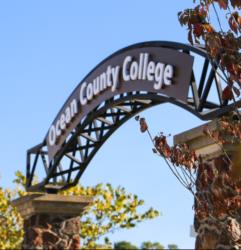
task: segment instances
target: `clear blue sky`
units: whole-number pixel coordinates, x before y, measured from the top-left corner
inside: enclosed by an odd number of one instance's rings
[[[137,42],[152,40],[167,40],[187,43],[185,28],[180,27],[177,18],[177,12],[192,5],[192,1],[129,0],[115,1],[111,0],[65,1],[58,0],[46,1],[13,1],[9,0],[0,2],[0,28],[1,32],[0,47],[0,114],[1,120],[0,141],[0,185],[6,187],[13,187],[12,182],[15,171],[20,170],[25,171],[26,150],[42,141],[51,123],[64,102],[75,87],[92,68],[103,59],[117,50]],[[194,238],[189,237],[190,227],[193,222],[193,198],[176,180],[168,170],[164,162],[152,153],[151,144],[146,135],[139,132],[139,127],[134,119],[125,124],[114,134],[98,153],[82,177],[81,182],[87,185],[94,185],[100,182],[111,182],[114,186],[122,185],[130,192],[136,193],[145,200],[146,208],[152,206],[161,211],[163,216],[155,220],[146,222],[129,231],[120,231],[110,236],[113,241],[127,240],[137,245],[144,241],[157,241],[166,246],[169,242],[177,244],[182,248],[194,248]],[[165,104],[146,111],[142,114],[148,120],[150,128],[153,134],[163,131],[173,135],[203,123],[192,115],[175,106]]]

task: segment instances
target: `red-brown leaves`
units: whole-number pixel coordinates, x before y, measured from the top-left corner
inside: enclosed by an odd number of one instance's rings
[[[203,31],[203,25],[202,25],[199,23],[195,24],[194,23],[194,28],[193,32],[198,38],[202,35]]]
[[[238,115],[234,113],[230,116],[226,116],[217,122],[217,130],[212,130],[207,126],[203,126],[203,132],[221,146],[230,143],[237,145],[237,152],[232,162],[227,154],[216,158],[212,161],[206,161],[199,156],[185,144],[170,146],[165,135],[161,133],[153,139],[154,145],[153,152],[158,154],[165,158],[170,168],[175,169],[174,174],[181,183],[188,189],[195,192],[194,186],[196,187],[195,200],[195,214],[198,219],[206,218],[212,215],[214,217],[218,219],[223,215],[232,213],[241,208],[241,124]],[[148,129],[145,119],[143,118],[136,117],[136,120],[140,122],[142,132],[144,132]],[[197,179],[191,174],[197,170]],[[179,172],[184,173],[183,177],[177,173]],[[185,184],[185,178],[189,178],[190,174],[190,178]]]
[[[190,149],[187,144],[179,144],[172,146],[169,145],[167,140],[167,136],[166,136],[162,133],[161,133],[153,139],[149,132],[149,137],[150,135],[151,139],[154,144],[153,153],[157,153],[159,154],[174,165],[175,166],[177,166],[184,167],[190,171],[191,170],[196,169],[197,165],[198,158],[195,152],[196,151],[190,150]],[[146,122],[145,118],[141,118],[137,115],[135,118],[140,124],[140,129],[142,133],[146,132],[148,130],[148,126]]]
[[[178,18],[181,25],[187,25],[189,20],[189,15],[190,15],[189,13],[190,9],[187,9],[181,12],[178,12]]]
[[[241,18],[238,13],[237,11],[235,12],[233,12],[230,16],[228,20],[229,25],[232,31],[234,31],[237,35],[238,33],[238,29],[241,25]]]
[[[154,139],[155,145],[156,150],[163,156],[166,158],[170,158],[171,154],[171,149],[167,142],[166,138],[167,137],[162,134],[160,136],[156,136]]]
[[[187,9],[183,11],[178,13],[178,18],[181,25],[186,25],[188,28],[188,39],[191,44],[193,44],[193,38],[195,41],[195,43],[199,43],[199,38],[204,36],[206,32],[207,33],[210,33],[214,31],[213,27],[208,23],[205,21],[207,17],[209,5],[204,5],[203,3],[199,5],[198,5],[193,9]]]
[[[235,144],[239,145],[241,142],[241,124],[238,117],[236,121],[232,116],[225,116],[227,117],[222,117],[217,123],[217,129],[211,131],[208,126],[204,126],[203,129],[203,133],[211,138],[216,142],[222,144],[227,144],[227,143],[231,144]]]
[[[136,121],[139,121],[140,127],[140,131],[143,133],[147,131],[148,130],[148,126],[145,119],[146,118],[140,117],[138,114],[135,118]]]
[[[240,9],[241,7],[241,1],[239,0],[230,0],[231,4],[233,8],[236,8]]]
[[[205,43],[206,41],[206,46],[207,50],[211,56],[213,58],[217,58],[220,53],[220,48],[222,48],[222,42],[220,34],[216,32],[212,33],[213,34],[208,33],[205,38],[206,38]]]
[[[220,8],[226,10],[228,7],[228,0],[217,0],[218,4],[219,4]]]
[[[215,31],[214,30],[213,27],[209,24],[203,24],[203,28],[205,29],[207,33],[211,33]]]
[[[230,214],[234,214],[240,210],[241,206],[241,181],[237,182],[232,181],[230,164],[226,161],[224,157],[218,157],[212,162],[201,163],[199,168],[198,175],[197,184],[196,203],[195,216],[200,220],[212,216],[218,219],[224,215]]]
[[[237,180],[241,180],[241,124],[238,117],[236,118],[232,116],[228,117],[229,116],[223,118],[218,122],[218,126],[217,130],[212,131],[207,127],[209,126],[204,126],[203,131],[203,133],[211,138],[217,143],[221,145],[227,145],[225,144],[231,145],[233,144],[236,148],[234,152],[234,154],[232,158],[232,162],[231,163],[229,158],[228,161],[231,165],[231,171],[230,175],[232,180],[237,181]],[[225,148],[222,149],[225,150]]]
[[[226,86],[223,91],[222,94],[222,100],[232,100],[234,96],[233,95],[232,88],[230,86]]]
[[[154,140],[156,150],[164,157],[168,160],[173,164],[177,166],[183,167],[183,166],[187,168],[187,169],[191,169],[196,168],[195,162],[197,161],[197,157],[195,152],[194,151],[189,149],[189,147],[185,144],[181,144],[175,145],[171,147],[168,143],[165,135],[161,134],[161,135],[155,137]]]
[[[208,126],[204,126],[203,129],[203,133],[207,136],[213,139],[215,141],[213,142],[220,143],[224,143],[224,142],[221,136],[220,135],[220,131],[217,130],[211,131]]]
[[[221,124],[221,132],[223,137],[225,136],[229,137],[229,143],[237,144],[241,143],[241,124],[239,120],[235,121],[228,121],[228,118],[223,118],[223,120],[221,121],[227,122],[230,124],[227,126],[223,126],[223,123],[219,123]]]
[[[186,9],[178,13],[178,17],[180,24],[186,26],[188,31],[187,30],[188,41],[192,44],[203,41],[210,58],[211,58],[226,77],[222,77],[229,87],[225,88],[223,95],[223,100],[229,100],[233,99],[232,89],[238,97],[240,96],[241,80],[241,57],[240,53],[241,47],[241,42],[240,38],[241,30],[241,18],[238,10],[241,9],[241,0],[200,0],[193,9]],[[226,20],[221,17],[219,9],[223,10]],[[227,21],[227,26],[222,24]],[[224,31],[224,27],[230,27]],[[217,22],[212,23],[215,18]],[[210,17],[213,13],[214,18]],[[238,88],[234,86],[238,84]],[[231,13],[232,6],[233,8]]]
[[[145,120],[145,118],[140,118],[139,122],[140,124],[140,129],[142,133],[146,132],[148,128],[148,126]]]

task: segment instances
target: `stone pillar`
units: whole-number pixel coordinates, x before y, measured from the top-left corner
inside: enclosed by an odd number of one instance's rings
[[[195,249],[241,249],[241,181],[234,181],[231,176],[231,164],[221,147],[214,140],[203,133],[203,125],[177,135],[174,138],[174,143],[186,143],[191,149],[195,150],[197,154],[203,156],[197,172],[196,189],[194,227],[197,234]],[[226,144],[224,148],[231,160],[236,149],[235,145]],[[213,121],[207,124],[210,130],[213,131],[217,130],[217,121]]]
[[[12,203],[18,210],[24,220],[24,230],[25,234],[22,249],[80,249],[80,231],[81,227],[80,222],[80,214],[88,204],[89,205],[92,200],[88,197],[66,196],[55,194],[29,194],[29,195],[16,199]]]

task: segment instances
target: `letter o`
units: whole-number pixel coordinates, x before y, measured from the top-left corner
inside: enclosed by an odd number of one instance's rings
[[[48,139],[49,141],[49,145],[51,146],[55,145],[56,141],[56,138],[55,127],[56,126],[52,125],[49,131]]]
[[[130,70],[130,74],[131,80],[136,80],[138,75],[138,64],[135,60],[131,65]]]

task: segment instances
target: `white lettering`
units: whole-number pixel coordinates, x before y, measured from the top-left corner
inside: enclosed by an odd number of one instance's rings
[[[66,125],[68,125],[69,124],[71,120],[71,116],[73,117],[73,114],[72,116],[71,114],[70,107],[67,107],[65,111],[65,117]]]
[[[77,107],[77,103],[76,99],[73,99],[69,106],[68,105],[63,113],[62,112],[59,119],[57,120],[55,125],[52,125],[49,131],[48,142],[49,140],[49,145],[53,146],[54,145],[55,145],[58,138],[59,137],[63,134],[63,130],[64,132],[67,126],[68,127],[71,121],[75,116],[78,112]]]
[[[112,67],[111,65],[107,65],[105,73],[103,72],[90,82],[84,82],[80,85],[79,96],[79,100],[74,99],[67,105],[65,109],[59,116],[55,123],[51,127],[49,131],[48,138],[48,144],[51,146],[55,145],[58,141],[59,137],[66,132],[66,128],[70,126],[72,119],[78,114],[78,110],[79,104],[83,106],[92,101],[94,97],[98,96],[102,92],[109,88],[113,93],[119,88],[120,80],[126,81],[135,81],[139,80],[152,82],[154,90],[159,90],[165,85],[169,86],[169,85],[173,84],[174,70],[174,66],[160,62],[152,61],[151,59],[152,57],[147,53],[140,53],[138,58],[136,60],[131,56],[127,56],[124,58],[122,68],[118,65]],[[120,77],[120,74],[122,74],[121,80]]]
[[[130,75],[128,75],[128,71],[127,67],[129,63],[130,61],[131,63],[132,58],[131,56],[127,56],[124,61],[123,64],[123,69],[122,74],[124,81],[129,81],[130,79]]]
[[[106,73],[107,77],[107,86],[110,87],[111,87],[112,83],[111,78],[112,70],[111,66],[108,66],[107,69]]]
[[[100,76],[100,91],[102,91],[106,89],[107,88],[107,84],[106,73],[102,73]]]
[[[154,80],[154,76],[153,76],[155,69],[155,64],[152,60],[148,65],[147,70],[147,77],[148,81],[153,81]]]
[[[163,79],[164,65],[163,63],[157,63],[155,70],[155,79],[156,83],[154,85],[154,89],[158,90],[162,88],[163,83]]]
[[[143,53],[141,53],[140,56],[139,63],[138,78],[141,79],[142,75],[143,61]]]
[[[126,56],[123,63],[122,73],[123,79],[124,81],[128,81],[143,80],[154,81],[154,86],[153,84],[154,89],[159,90],[163,87],[163,84],[167,85],[171,85],[172,83],[172,79],[174,75],[174,68],[172,65],[166,64],[159,62],[149,61],[150,55],[147,53],[140,53],[138,61],[134,61],[132,57],[130,56]]]
[[[56,138],[55,127],[56,126],[52,125],[49,131],[49,135],[48,138],[50,147],[51,146],[55,145],[56,142]]]
[[[71,103],[70,105],[71,109],[71,120],[75,115],[76,114],[78,113],[77,106],[77,102],[75,98]]]
[[[89,102],[90,101],[93,99],[93,87],[92,83],[89,83],[86,90],[86,96]]]
[[[82,106],[86,105],[87,101],[87,100],[84,96],[84,92],[86,89],[87,83],[85,82],[81,84],[80,93],[80,102]]]
[[[164,84],[166,85],[170,85],[172,84],[172,80],[174,73],[174,69],[172,65],[168,65],[165,67],[164,74]]]
[[[100,91],[100,83],[99,78],[98,76],[95,80],[94,78],[93,85],[93,91],[94,95],[98,95]]]
[[[55,132],[56,130],[56,137],[59,137],[61,134],[60,124],[60,120],[59,119],[56,123]]]
[[[66,126],[65,121],[65,115],[66,114],[62,113],[60,119],[60,128],[61,130],[65,130]]]
[[[118,86],[118,81],[119,83],[118,79],[120,68],[120,66],[116,66],[115,68],[111,68],[113,69],[111,70],[113,83],[112,87],[111,89],[113,93],[117,88]]]
[[[143,70],[142,79],[145,80],[146,80],[146,76],[147,66],[149,55],[150,54],[146,53],[144,55],[144,63]]]
[[[136,80],[138,75],[138,64],[135,60],[131,65],[130,70],[130,74],[131,80]]]

